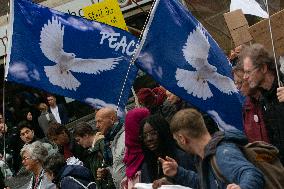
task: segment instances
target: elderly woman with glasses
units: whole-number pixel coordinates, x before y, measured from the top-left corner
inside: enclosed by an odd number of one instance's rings
[[[45,172],[43,168],[43,163],[46,158],[48,155],[48,151],[44,145],[44,144],[38,141],[37,141],[30,144],[26,144],[21,150],[20,154],[22,158],[22,162],[24,167],[33,174],[32,178],[28,184],[25,188],[30,189],[56,189],[56,185],[49,181],[45,174]]]

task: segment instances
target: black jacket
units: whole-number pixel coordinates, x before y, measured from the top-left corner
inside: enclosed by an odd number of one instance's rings
[[[270,90],[261,90],[262,96],[260,100],[263,110],[263,115],[264,121],[268,131],[268,135],[272,145],[276,146],[279,149],[280,159],[283,165],[284,161],[284,103],[280,103],[278,100],[277,95],[276,96],[278,85],[277,78],[275,78],[274,82]]]
[[[68,113],[64,105],[62,104],[57,104],[59,115],[59,116],[61,120],[61,124],[65,125],[65,123],[66,125],[69,121]],[[50,109],[50,108],[49,106],[48,112],[51,113],[52,113]]]

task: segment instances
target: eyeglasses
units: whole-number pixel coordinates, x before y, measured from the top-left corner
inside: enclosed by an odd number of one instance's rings
[[[259,67],[254,67],[253,69],[244,71],[244,75],[250,75],[256,71]]]
[[[153,139],[151,138],[157,138],[159,134],[158,133],[156,130],[152,130],[146,133],[142,133],[144,134],[142,136],[144,140],[149,138]]]
[[[25,161],[33,158],[30,157],[22,157],[22,161]]]

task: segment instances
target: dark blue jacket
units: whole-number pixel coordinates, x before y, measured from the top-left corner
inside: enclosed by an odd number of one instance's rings
[[[64,105],[62,104],[57,104],[59,114],[61,122],[61,124],[65,125],[65,123],[66,125],[69,121],[68,113]],[[48,112],[51,113],[52,113],[50,109],[50,108],[49,106]]]
[[[92,172],[91,174],[90,170],[82,166],[78,165],[67,165],[63,167],[60,172],[60,188],[63,189],[83,189],[83,187],[75,181],[73,180],[75,179],[81,183],[85,186],[86,186],[91,182],[93,181]]]
[[[178,163],[180,166],[186,169],[195,170],[194,164],[193,157],[192,155],[189,155],[183,151],[177,148],[172,149],[174,150],[175,158],[173,157]],[[151,178],[155,177],[153,175],[152,176],[150,170],[148,169],[147,162],[144,161],[141,167],[141,182],[144,183],[151,183],[155,180],[151,179]],[[159,178],[163,177],[165,175],[162,175],[162,168],[160,162],[159,164],[159,168],[158,168],[160,173],[157,173]],[[171,180],[171,183],[172,181],[175,185],[175,180]]]
[[[218,132],[215,134],[205,148],[205,155],[203,160],[199,159],[197,169],[197,173],[190,171],[184,169],[180,167],[178,168],[178,172],[174,179],[179,184],[187,186],[194,188],[209,189],[225,189],[227,184],[234,183],[239,185],[243,189],[262,189],[264,185],[264,178],[262,173],[251,163],[245,158],[239,148],[236,144],[243,145],[247,143],[247,140],[243,134],[243,133],[237,130],[233,130],[235,131]],[[223,183],[219,180],[214,175],[212,168],[210,164],[210,158],[215,154],[217,163],[222,175],[227,179],[229,183]]]

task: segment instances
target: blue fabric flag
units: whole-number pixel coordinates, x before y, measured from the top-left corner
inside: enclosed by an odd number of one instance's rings
[[[241,101],[240,96],[231,77],[231,67],[225,55],[214,40],[205,29],[183,5],[177,0],[157,0],[154,5],[143,35],[140,48],[137,54],[138,58],[136,62],[139,67],[150,75],[163,86],[172,92],[193,105],[203,112],[208,113],[218,124],[221,129],[227,130],[236,128],[242,131],[243,127],[242,124]]]
[[[124,106],[128,98],[129,92],[137,73],[137,69],[134,65],[130,64],[131,59],[137,46],[137,39],[129,33],[123,30],[104,24],[90,21],[53,10],[43,6],[24,0],[14,0],[11,12],[10,52],[8,55],[9,68],[8,69],[7,80],[46,90],[46,91],[73,98],[83,102],[86,102],[98,108],[108,106],[116,108],[121,97],[119,105],[120,110],[124,110]]]

